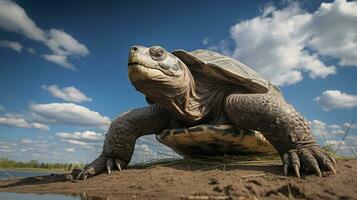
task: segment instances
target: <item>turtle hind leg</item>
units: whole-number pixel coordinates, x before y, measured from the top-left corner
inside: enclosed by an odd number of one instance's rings
[[[260,131],[264,136],[276,149],[280,155],[283,162],[284,173],[287,174],[288,169],[293,169],[298,177],[300,175],[300,169],[303,168],[308,171],[312,171],[321,176],[321,170],[331,171],[335,173],[334,160],[317,144],[312,136],[311,130],[306,120],[290,105],[286,103],[284,99],[280,96],[269,93],[265,94],[233,94],[228,96],[225,101],[225,109],[228,116],[231,121],[238,126],[254,130]]]

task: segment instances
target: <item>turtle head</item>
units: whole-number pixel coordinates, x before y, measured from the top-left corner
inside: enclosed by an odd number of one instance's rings
[[[182,61],[172,54],[168,52],[163,48],[159,46],[154,46],[149,48],[141,46],[134,46],[130,48],[129,56],[128,69],[130,81],[134,84],[140,84],[140,82],[155,81],[163,83],[168,81],[171,79],[178,79],[185,74],[185,70],[183,69],[184,65]]]
[[[194,96],[195,84],[191,73],[188,67],[177,57],[159,46],[154,46],[149,48],[141,46],[132,46],[129,53],[128,70],[128,75],[130,80],[137,90],[144,94],[155,103],[158,103],[171,110],[176,111],[179,115],[183,116],[192,115],[187,113],[188,105],[191,102],[190,97]]]
[[[168,52],[163,48],[159,46],[154,46],[149,48],[141,46],[132,46],[129,53],[128,70],[128,75],[130,80],[137,90],[143,93],[152,100],[163,101],[162,97],[172,97],[179,96],[179,93],[184,91],[188,86],[189,78],[192,77],[187,67],[179,58]]]

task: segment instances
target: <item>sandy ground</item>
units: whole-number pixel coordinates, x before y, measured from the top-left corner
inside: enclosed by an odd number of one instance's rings
[[[223,166],[212,169],[207,168],[203,169],[202,165],[192,164],[175,164],[163,166],[156,166],[144,169],[128,169],[124,171],[113,171],[111,175],[104,173],[86,180],[67,180],[72,176],[54,174],[47,176],[32,177],[28,178],[0,181],[0,191],[12,192],[37,193],[54,193],[78,195],[83,199],[196,199],[286,199],[290,197],[292,199],[357,199],[357,160],[339,160],[337,175],[325,172],[322,178],[312,175],[302,176],[301,179],[291,176],[287,177],[283,176],[280,163],[276,162],[248,165],[240,165],[231,167]]]

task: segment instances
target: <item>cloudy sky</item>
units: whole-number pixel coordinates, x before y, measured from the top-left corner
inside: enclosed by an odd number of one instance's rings
[[[156,1],[152,3],[142,0],[134,3],[117,1],[103,3],[99,1],[62,1],[58,2],[42,1],[37,2],[0,0],[0,155],[18,160],[28,160],[35,159],[48,162],[69,162],[74,161],[89,162],[99,154],[105,133],[112,119],[130,109],[146,105],[143,95],[139,94],[129,82],[127,76],[127,62],[128,50],[131,45],[138,44],[146,46],[160,45],[170,51],[180,48],[190,50],[201,48],[212,49],[233,57],[253,68],[274,83],[280,86],[288,102],[292,103],[310,122],[319,143],[323,145],[332,144],[336,147],[352,120],[356,123],[351,128],[346,143],[342,144],[341,153],[351,154],[352,150],[357,152],[357,3],[343,0],[329,1],[247,1],[207,1],[203,4],[198,1]],[[157,158],[158,153],[172,154],[167,148],[159,145],[151,135],[138,140],[134,161],[139,162],[149,158]]]

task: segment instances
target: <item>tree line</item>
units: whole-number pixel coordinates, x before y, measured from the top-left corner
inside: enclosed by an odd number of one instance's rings
[[[22,162],[9,159],[5,157],[1,157],[0,160],[0,168],[30,168],[49,169],[61,169],[69,171],[73,169],[74,168],[83,168],[84,166],[84,164],[80,163],[75,163],[77,164],[71,163],[48,163],[40,162],[36,160],[31,160],[27,162]]]

